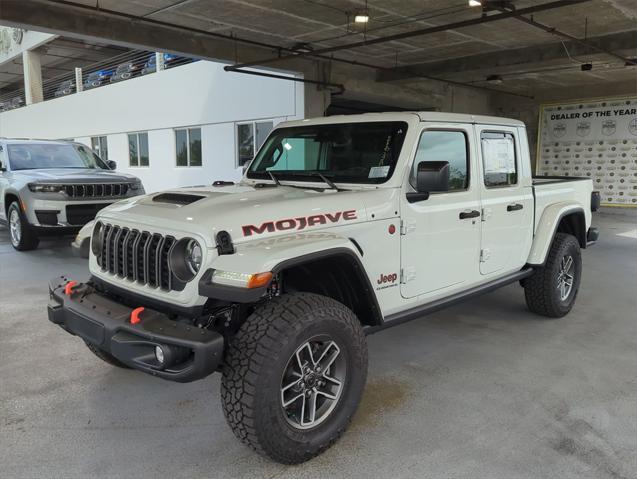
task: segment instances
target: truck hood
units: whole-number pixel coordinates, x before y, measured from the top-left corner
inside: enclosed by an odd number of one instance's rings
[[[248,185],[239,184],[230,186],[181,188],[137,197],[116,203],[102,210],[98,215],[98,220],[115,224],[122,224],[178,236],[197,234],[212,248],[215,244],[214,237],[218,231],[226,230],[236,243],[276,236],[285,235],[366,221],[368,217],[368,203],[388,202],[392,189],[377,189],[344,191],[303,189],[287,186],[270,186],[258,188]]]
[[[129,182],[137,179],[135,176],[110,170],[87,169],[79,168],[58,168],[54,169],[26,170],[13,171],[14,176],[21,177],[29,181],[40,181],[50,183],[74,183],[93,182],[97,183],[122,182]]]

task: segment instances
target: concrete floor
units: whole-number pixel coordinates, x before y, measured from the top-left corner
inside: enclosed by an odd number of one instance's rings
[[[637,470],[637,239],[617,235],[637,228],[637,216],[596,215],[595,222],[601,229],[601,242],[584,253],[584,277],[577,305],[567,318],[550,321],[526,312],[522,289],[514,285],[478,299],[369,338],[370,374],[364,399],[352,426],[336,446],[320,457],[301,466],[285,467],[261,458],[235,440],[222,415],[219,398],[219,375],[186,385],[170,383],[135,372],[109,367],[90,354],[81,343],[47,321],[47,279],[62,272],[85,278],[86,262],[72,257],[66,241],[46,242],[35,252],[17,253],[9,246],[5,228],[0,231],[0,477],[228,477],[288,478],[331,477],[532,478],[636,478]]]

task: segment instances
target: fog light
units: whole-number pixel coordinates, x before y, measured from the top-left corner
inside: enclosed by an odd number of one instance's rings
[[[155,349],[155,356],[157,360],[160,364],[163,364],[165,360],[164,352],[162,348],[160,346],[156,346]]]

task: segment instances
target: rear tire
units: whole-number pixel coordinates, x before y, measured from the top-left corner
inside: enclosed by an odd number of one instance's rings
[[[108,352],[102,350],[94,345],[90,343],[85,341],[87,348],[96,356],[103,361],[113,366],[125,369],[130,369],[130,367],[120,361]]]
[[[574,236],[563,233],[557,233],[552,244],[545,263],[542,267],[537,268],[532,276],[524,280],[525,297],[528,308],[533,312],[548,317],[557,318],[565,316],[572,308],[575,302],[580,285],[582,269],[581,252],[578,240]]]
[[[28,222],[25,215],[17,201],[13,201],[10,205],[7,211],[7,218],[9,229],[11,245],[18,251],[27,251],[37,248],[39,241],[37,236]]]
[[[359,404],[365,384],[367,371],[367,350],[365,337],[359,320],[348,308],[333,299],[311,293],[292,293],[278,297],[257,308],[241,327],[228,346],[221,386],[221,396],[224,413],[228,423],[236,436],[259,453],[283,464],[296,464],[309,460],[329,448],[341,435],[347,427]]]

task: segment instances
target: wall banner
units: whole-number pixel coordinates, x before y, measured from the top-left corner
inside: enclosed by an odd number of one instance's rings
[[[592,178],[595,190],[600,191],[603,206],[630,206],[637,207],[637,96],[619,99],[585,100],[560,104],[541,105],[536,171],[538,176],[579,176]]]

